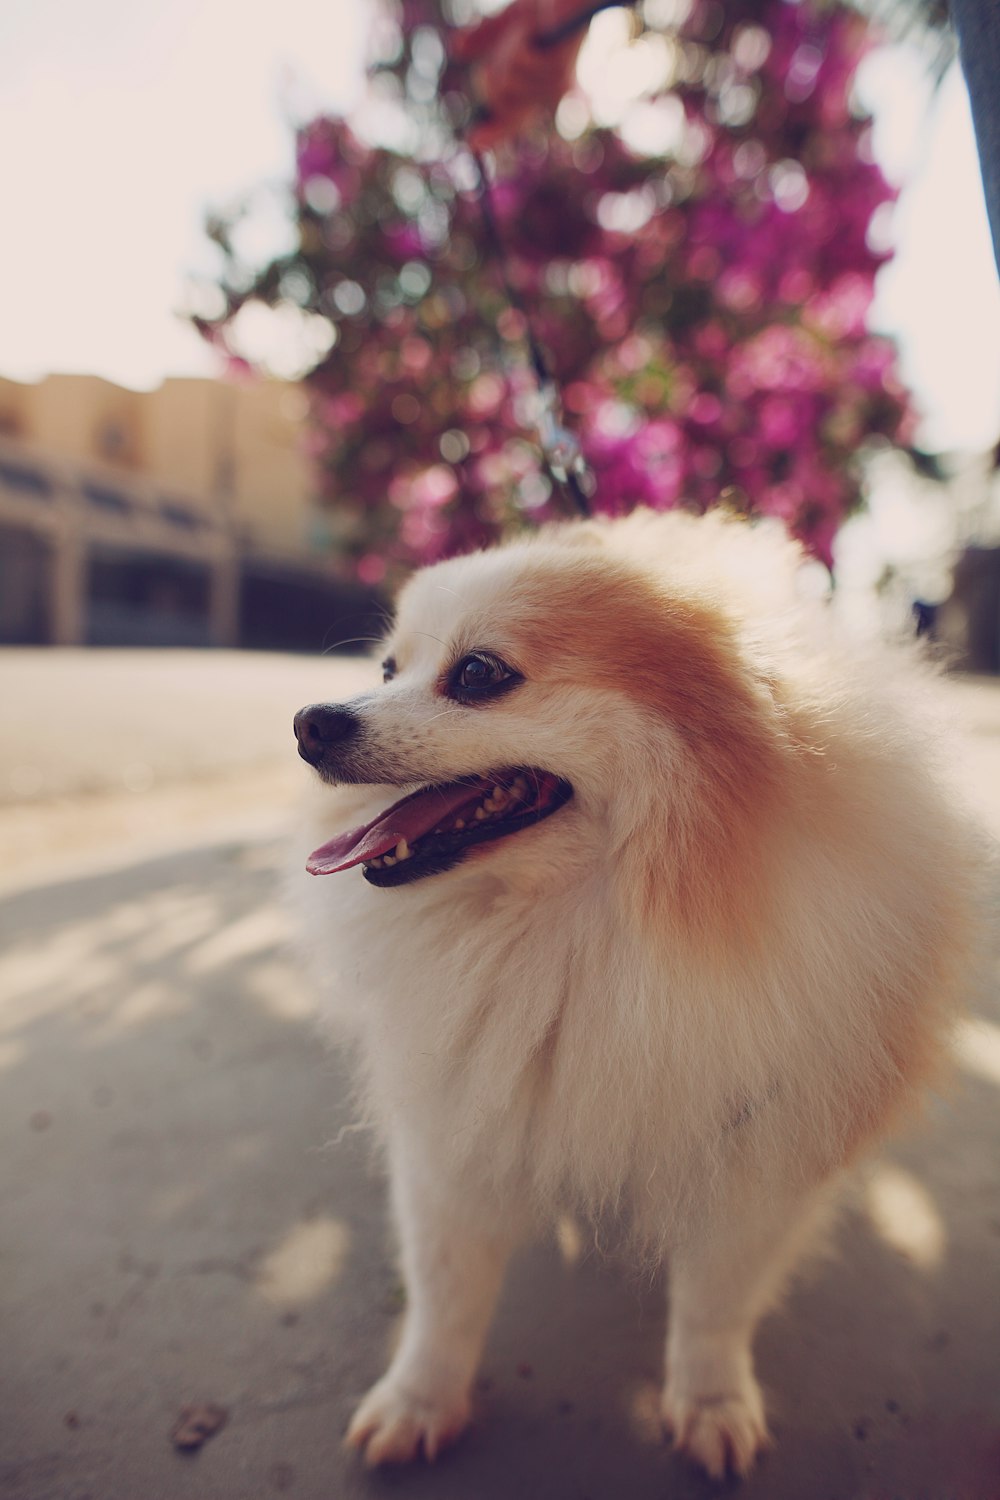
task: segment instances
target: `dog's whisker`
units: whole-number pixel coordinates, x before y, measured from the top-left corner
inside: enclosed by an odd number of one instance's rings
[[[328,646],[324,646],[320,654],[326,655],[352,644],[379,644],[385,639],[381,636],[360,636],[349,638],[345,638]]]
[[[451,705],[441,710],[436,714],[424,721],[428,725],[432,724],[445,717],[453,716],[460,711],[457,705]]]

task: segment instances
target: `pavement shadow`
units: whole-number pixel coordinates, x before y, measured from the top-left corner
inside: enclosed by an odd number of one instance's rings
[[[605,1500],[718,1493],[665,1447],[654,1419],[665,1310],[661,1288],[641,1282],[579,1230],[522,1256],[513,1268],[482,1373],[477,1420],[462,1444],[433,1467],[369,1475],[341,1451],[340,1438],[355,1401],[383,1367],[401,1311],[376,1152],[355,1118],[346,1066],[315,1037],[309,997],[290,953],[278,891],[280,851],[261,845],[231,845],[148,861],[130,869],[13,896],[0,903],[0,1116],[4,1136],[0,1394],[0,1494],[10,1500],[125,1500],[198,1497],[441,1497],[445,1500]],[[1000,1009],[985,995],[957,1091],[863,1177],[849,1201],[833,1250],[811,1270],[758,1340],[760,1372],[772,1396],[777,1446],[742,1489],[748,1499],[997,1500],[1000,1495]],[[169,1437],[181,1405],[208,1400],[227,1409],[227,1425],[195,1455],[178,1454]]]

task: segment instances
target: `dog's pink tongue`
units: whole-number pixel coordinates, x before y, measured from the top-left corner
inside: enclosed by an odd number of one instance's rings
[[[476,804],[482,796],[482,788],[455,783],[412,794],[395,804],[371,823],[338,836],[324,844],[310,855],[305,869],[314,876],[335,873],[390,852],[403,839],[412,842],[436,827],[442,820],[458,814],[463,806]]]

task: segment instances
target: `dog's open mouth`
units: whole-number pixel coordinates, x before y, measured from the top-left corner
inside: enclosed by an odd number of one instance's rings
[[[547,771],[517,768],[425,788],[398,801],[372,822],[330,840],[310,855],[306,868],[313,875],[336,873],[362,863],[366,880],[383,888],[405,884],[453,868],[474,846],[509,836],[555,813],[573,794],[571,783]]]

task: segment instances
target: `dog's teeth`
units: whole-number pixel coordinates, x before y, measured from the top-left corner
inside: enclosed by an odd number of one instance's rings
[[[387,854],[382,857],[382,864],[386,866],[394,866],[397,862],[396,858],[391,854]]]
[[[485,819],[487,815],[484,806],[477,806],[474,816],[476,821],[481,821]]]
[[[397,861],[408,859],[411,852],[407,840],[404,838],[398,842],[394,852]]]
[[[464,829],[466,822],[464,818],[457,818],[454,824],[454,829],[459,830]]]
[[[380,858],[375,858],[369,862],[372,867],[377,868],[382,868],[383,864],[383,860]]]

